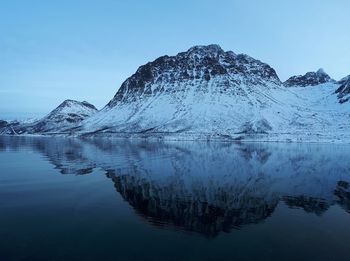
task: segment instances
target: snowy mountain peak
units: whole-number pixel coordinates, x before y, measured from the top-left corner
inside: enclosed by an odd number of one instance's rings
[[[325,69],[321,68],[317,70],[316,74],[320,76],[323,75],[329,76],[328,75],[324,70]]]
[[[71,122],[75,122],[80,121],[89,116],[93,114],[97,111],[96,107],[89,103],[85,101],[81,102],[73,100],[68,99],[63,102],[55,109],[46,116],[46,118],[51,119],[61,120],[63,117],[67,121]]]
[[[194,52],[224,52],[220,45],[216,44],[212,44],[208,45],[197,45],[190,48],[189,48],[187,52],[189,53]]]
[[[325,83],[330,82],[334,82],[334,81],[322,68],[314,72],[308,72],[304,75],[293,76],[283,83],[285,87],[299,87],[314,86]]]
[[[185,52],[186,54],[191,55],[198,55],[201,57],[211,56],[211,57],[215,56],[222,55],[225,53],[223,49],[218,45],[214,44],[210,44],[212,45],[200,45],[191,47],[187,52]]]
[[[31,134],[58,133],[63,132],[69,129],[73,129],[85,119],[95,114],[98,110],[91,104],[87,102],[81,102],[73,100],[66,100],[57,107],[46,116],[42,119],[31,122],[24,123],[20,124],[16,123],[9,124],[3,128],[2,132],[9,134],[24,134],[22,133]]]
[[[230,92],[239,92],[240,86],[261,86],[282,85],[274,69],[268,65],[247,55],[242,54],[238,55],[230,51],[226,52],[217,45],[209,45],[207,46],[194,46],[187,51],[179,53],[174,56],[163,56],[140,67],[135,74],[128,78],[122,85],[107,107],[113,107],[119,103],[129,103],[146,97],[159,95],[161,93],[171,93],[204,92],[208,92],[210,88],[215,92],[221,93]]]
[[[81,102],[74,100],[68,99],[64,101],[56,108],[59,109],[60,109],[68,107],[85,107],[89,108],[93,110],[97,110],[95,106],[90,103],[86,101]]]

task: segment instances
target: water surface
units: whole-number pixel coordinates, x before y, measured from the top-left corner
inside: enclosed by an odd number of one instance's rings
[[[247,144],[192,142],[156,142],[98,139],[81,140],[77,139],[52,138],[0,137],[0,260],[211,260],[349,260],[348,242],[350,242],[350,145],[319,144],[251,143]]]

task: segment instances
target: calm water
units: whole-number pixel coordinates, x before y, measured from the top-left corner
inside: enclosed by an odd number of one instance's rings
[[[49,138],[0,137],[0,261],[15,260],[350,260],[349,244],[350,240],[350,145],[296,144],[242,144],[220,143],[120,141]]]

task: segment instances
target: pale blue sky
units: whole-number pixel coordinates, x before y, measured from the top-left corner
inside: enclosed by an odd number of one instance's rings
[[[144,1],[66,0],[49,1],[43,0],[2,0],[0,4],[0,118],[43,116],[65,99],[86,100],[101,108],[111,99],[123,81],[141,65],[165,54],[173,55],[194,45],[216,43],[226,50],[247,54],[268,63],[275,68],[282,81],[290,76],[316,70],[321,67],[333,77],[337,79],[350,74],[350,36],[349,32],[350,20],[350,1],[344,0],[321,1],[311,0],[270,0],[244,0],[193,0],[159,1],[151,0]]]

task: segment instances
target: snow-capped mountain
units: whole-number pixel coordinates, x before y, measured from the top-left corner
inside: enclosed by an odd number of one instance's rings
[[[326,74],[322,69],[305,75],[292,77],[283,84],[279,79],[274,69],[262,62],[245,55],[226,52],[216,45],[196,46],[174,56],[163,56],[141,67],[129,78],[124,82],[114,97],[103,110],[83,122],[81,133],[85,135],[122,135],[150,137],[164,136],[185,139],[190,138],[213,139],[217,138],[240,139],[294,140],[326,140],[350,137],[347,125],[349,106],[340,104],[335,91],[339,88],[339,84]]]
[[[348,125],[350,106],[350,81],[350,76],[337,82],[321,69],[316,72],[309,72],[302,76],[294,76],[282,83],[272,67],[247,55],[222,50],[217,44],[207,46],[196,46],[174,56],[163,56],[138,68],[136,72],[123,83],[113,98],[102,110],[98,111],[92,105],[76,102],[71,106],[67,104],[60,106],[46,117],[29,126],[21,124],[11,133],[47,133],[95,136],[150,137],[176,139],[222,139],[310,141],[350,141],[350,129]]]
[[[129,103],[140,98],[140,96],[154,96],[159,93],[170,92],[186,92],[191,88],[191,84],[195,85],[195,90],[207,92],[211,88],[218,92],[234,92],[239,93],[242,84],[249,85],[260,85],[265,86],[269,83],[273,83],[279,85],[280,81],[276,73],[270,66],[252,58],[246,55],[237,55],[232,52],[225,52],[217,45],[210,45],[208,46],[196,46],[191,48],[187,51],[171,57],[165,56],[159,58],[139,68],[136,73],[126,80],[112,100],[108,103],[108,107],[114,107],[121,103]],[[236,86],[236,89],[231,88]]]
[[[81,102],[72,100],[65,100],[55,109],[42,119],[36,120],[32,122],[25,122],[21,123],[19,122],[6,124],[1,132],[11,134],[39,134],[48,133],[67,132],[71,132],[73,128],[77,126],[85,119],[91,116],[97,112],[97,109],[91,104],[85,101]]]
[[[293,76],[283,83],[285,87],[298,87],[315,86],[317,85],[326,83],[335,82],[323,69],[320,69],[316,72],[309,72],[304,75]]]
[[[288,92],[283,86],[276,73],[269,65],[245,55],[226,52],[216,45],[197,46],[175,56],[163,56],[139,68],[136,73],[124,82],[114,97],[103,110],[84,122],[84,132],[100,132],[153,133],[174,133],[201,134],[221,137],[234,133],[246,133],[255,132],[264,133],[274,128],[273,124],[282,124],[283,119],[274,119],[278,113],[285,114],[285,105],[275,99],[272,94],[278,90],[283,93]]]

